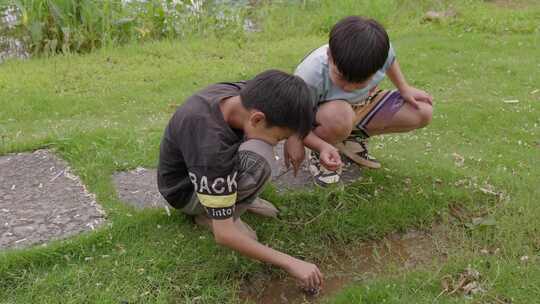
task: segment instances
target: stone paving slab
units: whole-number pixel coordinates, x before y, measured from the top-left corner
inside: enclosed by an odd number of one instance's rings
[[[140,167],[134,170],[125,172],[119,172],[113,175],[113,180],[120,200],[137,208],[166,208],[168,213],[169,206],[159,193],[157,187],[157,177],[156,169],[149,169]],[[294,177],[292,170],[287,170],[284,165],[283,158],[283,143],[279,143],[275,148],[276,158],[280,164],[280,172],[272,180],[278,191],[282,192],[290,190],[309,190],[315,187],[311,175],[307,166],[307,161],[305,161],[301,169],[296,177]],[[346,161],[342,178],[344,184],[348,184],[361,178],[362,172],[359,167]]]
[[[73,174],[66,162],[56,157],[50,150],[38,150],[32,153],[23,153],[0,156],[0,250],[10,248],[19,248],[39,244],[43,244],[51,240],[65,238],[86,231],[93,230],[105,222],[105,214],[100,205],[96,203],[95,196],[88,192],[78,177]]]
[[[159,192],[157,186],[157,173],[156,169],[148,169],[140,167],[132,171],[120,172],[113,175],[113,181],[120,199],[124,202],[138,208],[166,208],[169,206]]]
[[[280,142],[275,148],[276,159],[277,159],[280,165],[280,172],[277,176],[273,178],[273,182],[279,192],[290,190],[308,190],[317,187],[313,182],[313,178],[308,167],[307,154],[305,159],[295,178],[292,168],[287,169],[284,164],[283,149],[283,142]],[[362,169],[348,160],[342,155],[342,159],[344,163],[343,170],[341,177],[341,182],[344,184],[349,184],[362,178]]]

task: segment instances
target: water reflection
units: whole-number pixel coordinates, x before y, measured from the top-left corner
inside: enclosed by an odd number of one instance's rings
[[[0,63],[1,63],[8,59],[13,58],[17,58],[24,59],[29,57],[29,54],[25,45],[21,39],[16,37],[12,34],[19,21],[19,15],[15,6],[9,6],[0,11]]]

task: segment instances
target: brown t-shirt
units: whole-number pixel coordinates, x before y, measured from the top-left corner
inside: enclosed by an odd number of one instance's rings
[[[169,203],[176,208],[183,208],[195,192],[200,202],[207,210],[209,216],[213,218],[227,218],[233,215],[237,192],[237,168],[238,164],[237,151],[244,135],[242,131],[233,129],[226,123],[219,106],[221,100],[233,96],[237,96],[244,83],[221,83],[212,85],[189,97],[185,103],[179,107],[167,125],[161,143],[158,170],[158,187],[160,192]]]

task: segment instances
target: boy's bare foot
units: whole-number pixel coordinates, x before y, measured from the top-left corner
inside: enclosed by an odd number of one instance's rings
[[[247,211],[266,217],[277,218],[279,211],[273,204],[268,201],[261,198],[257,197],[254,201],[247,206]]]
[[[239,230],[247,236],[255,240],[258,240],[256,233],[249,225],[245,223],[239,218],[238,218],[234,220],[234,223]],[[199,214],[194,217],[194,220],[197,225],[210,230],[211,232],[212,230],[211,219],[205,214]]]

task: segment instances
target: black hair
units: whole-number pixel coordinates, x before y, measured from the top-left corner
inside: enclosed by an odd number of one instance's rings
[[[315,118],[314,97],[304,80],[299,77],[277,70],[268,70],[259,74],[254,78],[246,82],[246,85],[241,89],[240,94],[243,106],[248,110],[255,109],[265,114],[268,127],[278,126],[289,128],[303,139],[311,131]]]
[[[329,42],[330,53],[334,63],[344,79],[350,82],[361,82],[366,80],[380,69],[382,68],[388,56],[390,44],[388,35],[383,26],[373,19],[369,19],[358,16],[350,16],[344,18],[334,25],[330,33]]]

